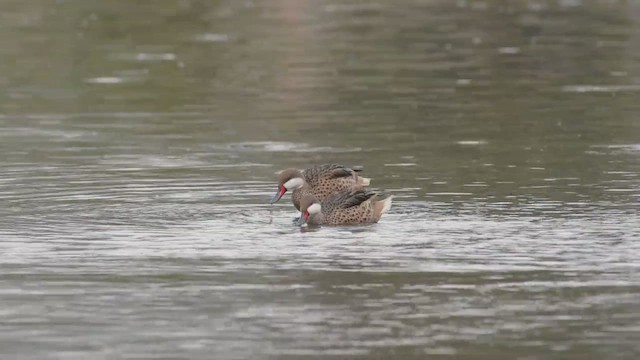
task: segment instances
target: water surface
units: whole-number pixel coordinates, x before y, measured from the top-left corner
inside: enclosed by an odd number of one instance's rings
[[[320,358],[405,359],[442,358],[543,359],[630,358],[640,356],[640,131],[638,94],[640,90],[640,6],[628,1],[405,1],[394,3],[362,1],[179,1],[129,2],[12,0],[0,5],[0,82],[6,93],[0,100],[0,357],[27,359],[72,359],[163,358],[169,359]],[[393,210],[377,225],[312,229],[294,227],[295,210],[287,198],[272,207],[266,202],[276,189],[275,172],[287,167],[330,162],[362,166],[375,187],[395,197]]]

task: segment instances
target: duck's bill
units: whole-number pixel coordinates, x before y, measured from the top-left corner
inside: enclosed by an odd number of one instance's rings
[[[279,201],[286,191],[286,189],[284,186],[280,186],[278,190],[275,195],[271,198],[270,203],[270,204],[274,204],[275,202]]]
[[[304,225],[305,224],[307,219],[305,218],[304,213],[303,215],[301,212],[300,217],[297,222],[297,225],[300,226]]]

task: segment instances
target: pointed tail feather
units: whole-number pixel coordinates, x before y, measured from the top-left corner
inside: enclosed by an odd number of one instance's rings
[[[390,196],[382,200],[375,202],[374,207],[374,212],[376,220],[379,220],[382,216],[385,213],[390,210],[390,209],[392,205],[392,200],[393,196]]]
[[[358,185],[363,187],[368,186],[370,185],[371,179],[369,178],[362,177],[358,176],[357,181],[357,183]]]

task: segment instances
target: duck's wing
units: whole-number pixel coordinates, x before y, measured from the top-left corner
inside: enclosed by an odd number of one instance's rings
[[[351,177],[355,177],[356,173],[353,169],[345,167],[339,167],[341,168],[336,168],[332,170],[331,171],[331,177],[334,178]]]
[[[340,207],[346,209],[351,207],[358,206],[375,196],[376,196],[376,193],[370,190],[361,189],[345,193],[340,199]]]
[[[361,169],[355,170],[351,168],[341,165],[335,164],[322,164],[324,165],[319,165],[308,168],[303,171],[304,176],[307,181],[324,178],[336,178],[351,177],[355,177],[356,172],[361,171]]]

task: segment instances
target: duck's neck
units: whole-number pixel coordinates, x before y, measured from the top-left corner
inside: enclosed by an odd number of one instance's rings
[[[292,193],[292,201],[297,210],[300,210],[299,205],[301,200],[304,195],[309,194],[311,193],[309,185],[305,182],[301,188],[295,189]]]

